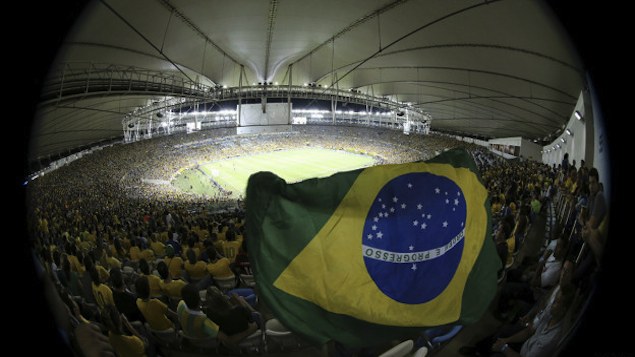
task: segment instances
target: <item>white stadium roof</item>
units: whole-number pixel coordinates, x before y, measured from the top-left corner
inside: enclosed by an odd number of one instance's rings
[[[315,82],[323,88],[356,89],[362,93],[409,104],[432,117],[432,129],[489,138],[516,136],[540,140],[562,129],[569,119],[578,97],[584,87],[585,70],[565,31],[547,6],[540,1],[514,0],[467,1],[425,0],[331,0],[309,1],[285,0],[256,1],[238,0],[103,0],[91,2],[67,38],[44,86],[35,122],[31,158],[55,154],[110,138],[122,136],[122,119],[136,109],[174,94],[175,88],[152,91],[112,86],[133,79],[149,83],[195,83],[205,86],[239,87],[265,81],[287,86],[291,76],[293,85]]]

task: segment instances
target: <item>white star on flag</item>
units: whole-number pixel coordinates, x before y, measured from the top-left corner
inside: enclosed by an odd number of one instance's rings
[[[394,198],[393,196],[393,202],[395,202],[395,204],[398,200],[399,199],[395,196]]]
[[[416,272],[417,268],[416,264],[413,264],[411,268],[414,272],[415,270]]]
[[[404,203],[402,203],[401,206],[402,209],[405,209],[406,208],[406,204]]]
[[[376,224],[375,226],[374,224],[371,228],[372,230],[376,230],[377,228]]]
[[[390,210],[391,213],[394,213],[395,212],[395,208],[393,207],[391,207]]]
[[[382,204],[382,209],[385,209],[386,207],[386,205],[384,204]]]
[[[448,192],[446,190],[445,193],[444,191],[445,195],[448,195]]]
[[[449,203],[449,199],[446,199],[445,202],[447,205]]]
[[[416,220],[414,221],[413,222],[413,226],[417,226],[419,222]]]
[[[373,220],[374,222],[378,222],[379,218],[378,217],[374,217]]]
[[[377,238],[381,238],[380,239],[383,237],[383,233],[381,231],[376,234]]]
[[[458,205],[459,204],[459,200],[458,199],[454,199],[454,205]]]
[[[421,225],[421,229],[426,229],[427,225],[426,223],[422,223]]]
[[[407,188],[411,188],[414,186],[410,183],[409,182],[407,186],[409,187]]]
[[[440,193],[440,189],[438,188],[439,187],[435,188],[435,193],[438,194]]]
[[[368,234],[367,237],[369,240],[372,240],[373,236],[372,234]]]
[[[420,210],[422,209],[423,205],[419,203],[417,206],[417,209]]]
[[[427,216],[427,219],[431,219],[432,217],[431,213],[430,215],[429,213]]]
[[[379,212],[378,216],[381,217],[383,217],[383,213],[381,212]]]
[[[443,227],[446,228],[447,228],[448,224],[448,222],[446,221],[443,222]]]
[[[409,248],[410,251],[413,251],[414,247],[415,246],[410,245]]]

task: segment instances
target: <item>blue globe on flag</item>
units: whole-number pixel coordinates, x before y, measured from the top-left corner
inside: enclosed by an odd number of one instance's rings
[[[373,201],[364,224],[362,240],[362,252],[367,271],[379,289],[387,296],[402,303],[413,304],[425,303],[437,297],[448,285],[452,279],[461,260],[463,251],[466,219],[466,204],[463,193],[459,186],[448,178],[428,173],[409,173],[395,178],[384,185]]]

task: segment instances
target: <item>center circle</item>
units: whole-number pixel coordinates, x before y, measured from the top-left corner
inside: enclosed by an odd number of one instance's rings
[[[425,303],[437,297],[448,285],[454,276],[462,256],[466,218],[466,202],[461,188],[449,178],[429,173],[410,173],[396,177],[383,186],[375,198],[366,217],[362,235],[362,252],[366,268],[370,276],[380,290],[389,297],[397,301],[410,304]]]

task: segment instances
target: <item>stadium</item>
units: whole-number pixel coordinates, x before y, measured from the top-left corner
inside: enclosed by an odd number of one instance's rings
[[[52,328],[50,345],[64,352],[87,356],[94,352],[125,356],[272,355],[335,356],[580,355],[579,336],[598,333],[588,320],[604,282],[612,185],[605,120],[592,79],[557,17],[547,3],[515,0],[453,3],[410,0],[383,1],[257,2],[144,0],[137,3],[103,0],[78,6],[73,28],[66,35],[38,91],[23,187],[26,193],[28,242],[35,263],[36,287],[44,286],[42,314]],[[359,235],[354,254],[327,239],[349,237]],[[436,191],[407,191],[420,184],[414,178],[430,180]],[[389,218],[411,224],[410,230],[383,225]],[[446,236],[442,228],[455,223],[463,227]],[[597,348],[596,353],[620,353],[627,350]],[[388,226],[395,230],[394,246],[387,239]],[[411,291],[436,288],[423,298]],[[433,242],[419,249],[419,235]],[[391,187],[394,182],[403,182],[406,192]]]

